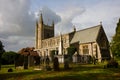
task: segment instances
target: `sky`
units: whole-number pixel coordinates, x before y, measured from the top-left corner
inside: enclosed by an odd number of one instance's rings
[[[53,20],[55,23],[55,35],[59,35],[58,34],[60,31],[62,34],[70,32],[73,30],[73,26],[75,26],[77,30],[79,30],[95,26],[100,24],[101,21],[103,26],[103,27],[107,36],[110,42],[112,38],[113,35],[114,37],[116,25],[120,16],[120,0],[0,0],[0,39],[2,42],[6,51],[18,51],[22,48],[27,47],[34,47],[35,45],[35,26],[36,20],[39,20],[39,14],[42,13],[43,15],[43,19],[45,24],[51,25]]]

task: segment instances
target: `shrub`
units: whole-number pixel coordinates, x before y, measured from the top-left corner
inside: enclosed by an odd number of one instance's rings
[[[111,59],[107,64],[107,68],[118,68],[118,62],[113,59]]]
[[[13,69],[9,68],[8,71],[9,72],[13,72]]]

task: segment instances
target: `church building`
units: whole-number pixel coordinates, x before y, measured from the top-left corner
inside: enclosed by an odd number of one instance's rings
[[[76,31],[76,28],[74,27],[73,31],[66,34],[60,34],[59,36],[55,36],[54,29],[55,27],[54,22],[50,25],[48,25],[44,24],[43,18],[41,13],[39,20],[36,23],[36,40],[35,49],[39,54],[39,56],[50,56],[52,50],[58,50],[58,54],[56,55],[62,55],[67,54],[67,48],[71,46],[74,46],[76,49],[77,54],[82,55],[91,55],[89,56],[94,57],[100,61],[104,59],[109,59],[111,57],[110,53],[110,49],[109,42],[106,35],[104,30],[102,24],[97,25],[92,27],[81,30]]]

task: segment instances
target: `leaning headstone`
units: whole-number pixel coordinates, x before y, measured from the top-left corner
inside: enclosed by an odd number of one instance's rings
[[[53,67],[54,71],[59,71],[59,65],[58,58],[56,56],[53,61]]]

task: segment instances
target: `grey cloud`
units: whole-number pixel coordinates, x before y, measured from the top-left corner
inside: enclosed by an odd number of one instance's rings
[[[35,15],[31,14],[30,13],[30,1],[26,0],[0,0],[0,39],[3,43],[5,47],[6,50],[12,50],[17,51],[22,48],[24,47],[33,46],[34,46],[35,40],[35,22],[36,20]],[[61,20],[60,16],[59,16],[54,12],[48,8],[46,7],[45,6],[42,10],[44,19],[46,24],[48,24],[48,20],[49,18],[49,21],[55,21],[55,23],[57,23]],[[49,23],[50,25],[52,22]]]
[[[31,34],[28,32],[30,28],[34,27],[33,25],[33,21],[32,21],[34,17],[33,17],[30,15],[28,13],[30,5],[30,1],[24,0],[1,0],[0,3],[0,9],[1,19],[0,19],[2,22],[1,26],[0,24],[1,29],[0,32],[3,36],[7,34],[16,35],[21,35],[23,34],[29,36],[27,35],[28,33]]]
[[[21,48],[28,47],[33,47],[35,39],[34,41],[34,37],[18,36],[10,36],[6,38],[0,38],[0,39],[3,43],[3,45],[4,45],[6,50],[10,50],[17,51],[21,49]]]
[[[0,0],[0,41],[1,39],[4,45],[6,50],[16,50],[14,51],[18,50],[23,47],[29,46],[31,46],[29,45],[34,46],[33,43],[34,41],[33,36],[34,38],[35,23],[35,19],[33,15],[31,15],[28,13],[30,9],[30,0],[29,1],[27,0]]]
[[[75,24],[72,22],[75,17],[82,14],[85,11],[85,8],[81,8],[79,7],[78,8],[74,6],[69,6],[69,7],[65,8],[65,10],[63,10],[64,12],[60,13],[61,17],[62,17],[62,21],[58,23],[56,26],[57,26],[56,32],[58,34],[59,32],[62,32],[64,34],[64,33],[67,33],[73,30],[73,25]],[[66,10],[68,10],[66,11]],[[59,31],[58,30],[59,30]]]

